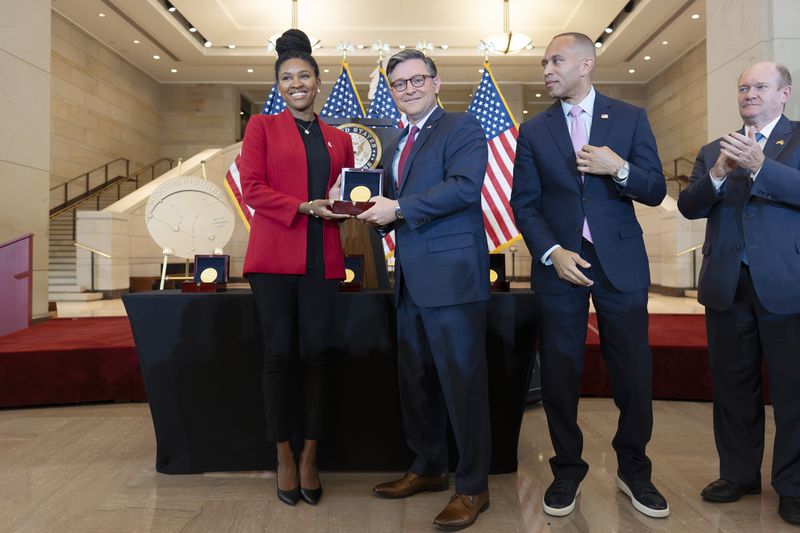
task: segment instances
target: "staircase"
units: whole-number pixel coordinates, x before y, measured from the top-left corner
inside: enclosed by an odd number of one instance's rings
[[[153,180],[156,176],[173,167],[173,159],[162,158],[127,176],[119,175],[109,179],[109,168],[116,163],[124,162],[127,174],[128,161],[123,159],[115,160],[64,184],[51,189],[51,198],[65,199],[62,204],[51,209],[49,233],[49,270],[48,299],[52,302],[85,302],[103,299],[103,292],[92,292],[92,288],[78,285],[76,267],[77,250],[75,244],[75,223],[77,210],[88,211],[101,210],[134,191],[140,186]],[[65,191],[72,191],[76,190],[75,181],[84,189],[68,199]],[[91,174],[101,170],[105,176],[99,180],[95,177],[94,183],[100,183],[93,186]],[[157,175],[156,169],[162,166]]]

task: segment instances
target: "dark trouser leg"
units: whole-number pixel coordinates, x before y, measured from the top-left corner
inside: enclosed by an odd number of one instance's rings
[[[617,291],[607,279],[593,247],[585,246],[585,257],[592,265],[592,277],[594,284],[591,288],[592,298],[597,314],[602,355],[609,374],[615,403],[620,412],[617,430],[612,443],[617,454],[619,471],[625,479],[647,481],[651,479],[652,463],[646,455],[646,446],[651,437],[653,421],[652,406],[652,355],[649,348],[648,335],[647,289],[624,293]]]
[[[333,324],[338,286],[338,280],[324,279],[324,272],[311,272],[299,279],[299,309],[300,355],[302,363],[304,410],[304,438],[311,440],[319,440],[326,435],[327,429],[330,380],[331,341],[334,335],[339,334],[333,329]]]
[[[416,456],[410,470],[418,475],[428,476],[439,475],[448,469],[447,438],[447,414],[438,377],[431,353],[419,308],[412,300],[406,289],[402,287],[397,314],[398,356],[398,372],[401,404],[407,443]]]
[[[456,492],[464,494],[479,494],[488,490],[488,478],[491,456],[491,435],[489,415],[488,380],[485,346],[487,302],[476,302],[465,304],[421,309],[422,320],[437,373],[458,449],[459,459],[455,474]]]
[[[757,324],[753,306],[754,293],[746,270],[743,267],[733,304],[726,310],[721,312],[706,308],[706,317],[710,364],[713,384],[713,405],[715,441],[720,459],[720,477],[742,485],[751,485],[759,481],[764,445],[764,414],[761,367],[761,352]]]
[[[296,363],[297,359],[297,276],[266,274],[249,274],[248,278],[255,298],[261,327],[263,346],[262,392],[264,399],[267,429],[267,438],[272,442],[285,442],[291,438],[295,403],[292,399],[297,389]]]
[[[555,478],[582,480],[588,471],[588,465],[582,458],[583,439],[577,420],[580,380],[582,371],[588,315],[588,289],[574,287],[561,294],[536,294],[535,299],[540,319],[539,351],[541,356],[542,388],[542,401],[555,454],[550,460],[550,465]]]

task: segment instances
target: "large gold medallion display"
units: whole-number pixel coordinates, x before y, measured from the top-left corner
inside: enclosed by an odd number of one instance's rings
[[[338,125],[339,129],[349,134],[352,140],[355,158],[354,168],[375,168],[378,164],[380,160],[382,151],[379,139],[375,132],[369,128],[360,124],[352,123]]]

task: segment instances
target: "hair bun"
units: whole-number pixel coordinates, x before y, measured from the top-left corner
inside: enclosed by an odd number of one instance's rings
[[[308,54],[312,54],[312,49],[310,41],[307,35],[302,31],[298,29],[290,29],[285,32],[277,39],[275,48],[279,56],[290,51],[297,51],[304,52]]]

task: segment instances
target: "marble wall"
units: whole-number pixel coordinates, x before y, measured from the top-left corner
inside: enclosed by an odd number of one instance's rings
[[[52,52],[49,58],[52,64],[51,115],[51,146],[50,161],[52,185],[57,185],[119,157],[131,159],[131,172],[160,158],[159,107],[160,85],[146,74],[53,10],[52,15]]]
[[[51,41],[49,0],[30,0],[23,2],[12,0],[0,0],[0,74],[0,182],[3,186],[3,193],[0,199],[0,244],[29,233],[33,233],[33,318],[47,316],[48,308],[47,289],[48,265],[49,163],[47,155],[50,151],[50,93],[51,74],[50,57]]]

